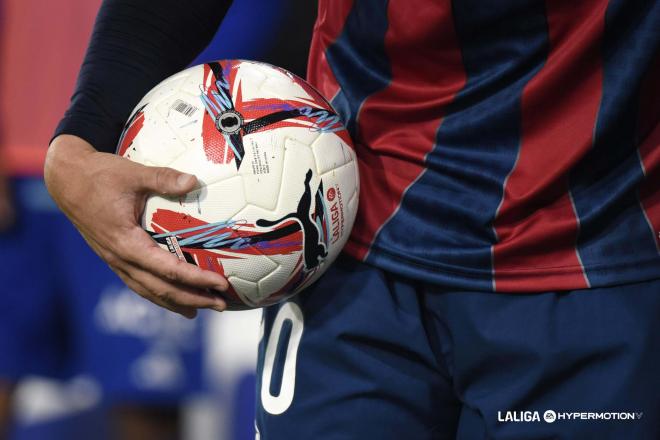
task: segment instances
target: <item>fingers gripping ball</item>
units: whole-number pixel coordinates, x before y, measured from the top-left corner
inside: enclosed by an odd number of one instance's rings
[[[166,79],[149,92],[136,107],[126,125],[118,146],[118,154],[144,165],[168,167],[197,176],[200,187],[182,198],[170,198],[154,195],[147,200],[141,225],[159,245],[189,263],[223,274],[230,282],[229,291],[222,293],[231,309],[252,308],[276,303],[293,295],[317,279],[335,259],[349,236],[358,206],[359,183],[357,162],[349,135],[330,104],[306,82],[285,70],[264,63],[230,60],[195,66]]]

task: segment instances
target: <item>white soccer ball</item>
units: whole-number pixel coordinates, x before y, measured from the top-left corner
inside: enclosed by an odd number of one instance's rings
[[[279,302],[295,294],[319,278],[338,255],[350,234],[358,206],[359,182],[357,161],[349,136],[330,104],[304,80],[281,68],[252,61],[227,60],[195,66],[169,77],[154,88],[140,101],[126,125],[118,146],[118,154],[144,165],[169,167],[198,176],[200,188],[181,198],[148,197],[141,225],[164,248],[191,263],[223,274],[230,283],[229,291],[222,294],[231,309],[254,308]]]

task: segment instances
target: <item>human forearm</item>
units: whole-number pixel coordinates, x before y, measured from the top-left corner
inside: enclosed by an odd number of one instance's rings
[[[219,25],[231,1],[227,0],[161,0],[157,1],[121,0],[105,0],[99,12],[70,106],[54,134],[72,134],[84,139],[100,151],[113,152],[124,123],[135,105],[147,91],[163,79],[186,66],[210,41]]]

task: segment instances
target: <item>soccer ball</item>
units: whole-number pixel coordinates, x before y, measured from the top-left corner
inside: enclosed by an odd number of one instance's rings
[[[117,154],[147,166],[165,166],[196,175],[200,183],[200,188],[180,198],[148,197],[142,219],[142,226],[160,246],[188,262],[223,274],[231,284],[227,293],[221,293],[231,309],[255,308],[279,302],[297,293],[318,279],[338,255],[350,233],[358,207],[359,182],[357,161],[348,133],[330,104],[304,80],[283,69],[263,63],[238,60],[227,60],[195,66],[169,77],[154,88],[140,101],[126,124],[118,145]]]

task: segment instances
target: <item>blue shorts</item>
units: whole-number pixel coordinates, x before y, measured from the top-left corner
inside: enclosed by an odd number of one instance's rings
[[[320,281],[291,301],[265,309],[257,375],[257,429],[265,439],[522,439],[660,439],[660,280],[584,291],[513,294],[450,291],[397,277],[345,257],[339,259]]]
[[[18,220],[12,229],[0,235],[0,377],[16,380],[30,374],[62,378],[83,373],[98,381],[107,400],[145,403],[174,404],[185,394],[201,389],[202,350],[200,320],[191,321],[153,305],[126,288],[116,275],[93,253],[73,226],[56,208],[41,180],[24,178],[13,181]]]

